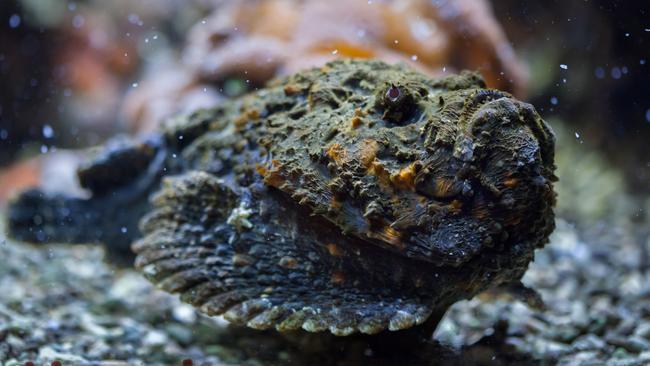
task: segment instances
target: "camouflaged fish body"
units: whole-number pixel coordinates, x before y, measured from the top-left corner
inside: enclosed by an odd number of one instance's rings
[[[112,227],[93,200],[108,196],[117,197],[113,217],[133,224],[146,211],[138,230],[131,230],[137,268],[151,281],[211,315],[224,314],[227,320],[259,329],[326,331],[339,335],[406,329],[438,317],[452,304],[494,286],[519,281],[536,249],[544,245],[553,228],[554,134],[531,107],[502,92],[485,89],[481,78],[470,73],[433,80],[402,65],[392,66],[376,61],[338,61],[273,82],[266,88],[223,105],[178,119],[156,138],[114,150],[81,170],[80,179],[94,196],[76,203],[82,207],[68,208],[68,217],[87,209],[101,230]],[[40,229],[27,223],[25,201],[51,207],[53,198],[30,192],[14,204],[13,235],[27,239],[40,230],[55,239],[57,214],[41,217]],[[59,197],[56,206],[63,207],[72,200]],[[130,191],[132,202],[114,193]]]

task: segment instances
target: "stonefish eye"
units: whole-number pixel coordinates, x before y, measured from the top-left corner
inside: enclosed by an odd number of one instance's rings
[[[399,87],[395,86],[396,85],[391,85],[390,89],[389,87],[386,93],[386,97],[389,101],[394,103],[398,100],[402,93]]]

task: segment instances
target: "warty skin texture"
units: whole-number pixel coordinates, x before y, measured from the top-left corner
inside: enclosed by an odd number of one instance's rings
[[[31,191],[16,200],[10,213],[10,233],[21,239],[43,241],[105,241],[98,233],[116,232],[124,221],[130,226],[118,246],[108,241],[108,251],[129,258],[124,244],[134,239],[135,265],[151,281],[211,315],[224,314],[229,321],[258,329],[329,331],[337,335],[406,329],[421,324],[433,325],[450,305],[494,286],[516,284],[525,271],[535,249],[543,246],[553,228],[554,135],[531,106],[497,90],[487,90],[478,75],[470,73],[433,80],[402,65],[391,66],[377,61],[338,61],[275,81],[259,91],[208,110],[172,121],[160,134],[144,142],[133,142],[110,149],[80,171],[80,181],[93,192],[90,199],[74,199]],[[42,212],[38,225],[29,220],[34,207]],[[93,234],[73,225],[79,221],[94,228]],[[146,212],[137,230],[133,225]]]

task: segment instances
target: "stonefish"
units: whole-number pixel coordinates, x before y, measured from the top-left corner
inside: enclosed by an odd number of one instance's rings
[[[16,238],[34,242],[104,242],[109,256],[125,262],[135,258],[135,267],[154,283],[210,315],[224,314],[227,320],[258,329],[329,331],[336,335],[401,330],[425,323],[435,324],[450,305],[492,287],[519,282],[536,250],[544,245],[554,226],[554,134],[532,107],[503,92],[487,89],[478,74],[468,73],[433,80],[403,65],[388,65],[382,62],[343,60],[274,81],[265,88],[210,109],[172,120],[158,135],[138,140],[115,140],[79,170],[79,182],[90,194],[85,198],[45,194],[37,190],[25,192],[13,202],[9,212],[9,232]]]

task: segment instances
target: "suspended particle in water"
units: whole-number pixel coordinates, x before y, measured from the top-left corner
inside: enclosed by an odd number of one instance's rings
[[[9,24],[10,28],[17,28],[21,23],[21,19],[19,15],[17,14],[13,14],[9,19]]]
[[[42,129],[42,133],[44,138],[48,139],[52,138],[54,136],[54,132],[51,126],[47,124],[45,124]]]
[[[85,20],[83,16],[79,14],[78,14],[73,18],[72,23],[73,27],[79,29],[77,28],[81,28],[85,23]]]

